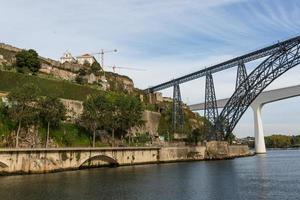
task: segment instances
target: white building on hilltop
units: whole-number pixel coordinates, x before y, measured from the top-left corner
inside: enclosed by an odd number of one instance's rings
[[[87,62],[88,63],[91,65],[97,60],[94,58],[95,57],[89,54],[84,54],[84,55],[76,57],[77,59],[78,64],[82,64],[82,65]]]
[[[76,62],[75,58],[72,56],[70,52],[66,51],[63,55],[64,56],[60,57],[60,63],[62,63],[62,64],[66,62],[72,63]]]

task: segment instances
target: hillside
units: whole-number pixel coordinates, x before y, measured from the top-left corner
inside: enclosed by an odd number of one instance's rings
[[[147,143],[160,142],[161,137],[167,140],[177,140],[192,143],[196,143],[204,139],[204,119],[192,112],[186,107],[184,107],[184,119],[183,127],[173,130],[172,123],[172,99],[164,98],[161,93],[148,95],[143,91],[135,88],[131,78],[111,72],[104,72],[97,61],[90,65],[80,64],[76,61],[63,63],[36,55],[35,60],[40,61],[41,66],[33,74],[29,71],[20,71],[16,61],[16,53],[19,60],[20,49],[6,44],[0,43],[0,91],[7,93],[14,91],[19,88],[30,83],[38,87],[38,96],[54,96],[62,99],[61,101],[67,110],[68,121],[64,121],[58,126],[53,128],[52,133],[52,146],[90,146],[90,132],[80,124],[78,120],[84,110],[82,102],[86,100],[89,95],[98,93],[107,94],[126,94],[133,97],[138,97],[141,101],[141,108],[144,112],[140,118],[146,123],[141,126],[135,126],[125,131],[127,134],[122,133],[126,140],[122,137],[118,139],[121,144],[125,142],[123,145],[138,145]],[[5,138],[0,142],[0,146],[11,146],[15,140],[14,135],[16,126],[9,117],[6,111],[0,114],[0,137]],[[35,129],[31,131],[24,126],[22,132],[23,136],[23,147],[33,146],[41,146],[44,142],[45,131],[39,121],[35,121]],[[110,135],[111,128],[108,128],[98,141],[97,147],[110,144],[112,139]],[[123,107],[130,104],[124,100]],[[98,64],[99,67],[95,68],[94,64]],[[119,99],[118,102],[123,101]]]
[[[61,63],[58,61],[40,56],[39,57],[41,67],[37,75],[41,77],[51,77],[52,79],[65,80],[71,82],[77,82],[78,75],[83,80],[80,84],[94,87],[104,90],[112,90],[117,91],[119,90],[131,93],[135,90],[133,81],[129,77],[110,72],[99,72],[95,73],[91,68],[91,66],[86,66],[75,62],[69,63],[70,62]],[[18,52],[22,51],[22,49],[3,43],[0,43],[0,64],[1,70],[10,71],[15,71],[15,63],[16,59],[15,57]]]
[[[68,81],[58,80],[53,80],[39,77],[35,76],[12,72],[4,71],[0,71],[0,78],[1,82],[0,86],[0,90],[5,92],[9,92],[13,90],[18,87],[27,83],[32,83],[37,86],[40,90],[40,95],[51,95],[56,96],[60,98],[77,100],[84,101],[88,95],[99,92],[101,91],[90,87],[72,83]]]

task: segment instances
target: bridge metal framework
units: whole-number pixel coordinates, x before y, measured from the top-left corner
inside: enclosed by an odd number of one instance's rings
[[[173,107],[172,118],[172,122],[173,132],[180,131],[183,129],[184,121],[184,115],[182,106],[182,102],[180,88],[179,84],[174,83],[173,96]]]
[[[266,59],[248,75],[246,80],[240,84],[228,101],[217,120],[215,125],[214,130],[223,134],[225,134],[225,137],[229,135],[233,130],[244,113],[250,105],[266,87],[270,84],[277,78],[287,71],[300,63],[300,39],[291,42],[283,45],[272,55]]]
[[[209,132],[211,135],[211,139],[221,139],[231,134],[236,125],[244,113],[250,105],[261,92],[278,77],[293,67],[299,64],[299,50],[300,36],[295,37],[255,51],[198,71],[158,85],[151,87],[146,90],[147,93],[151,93],[174,86],[173,97],[173,115],[172,120],[173,126],[173,130],[177,130],[178,125],[182,128],[183,118],[182,104],[179,84],[206,76],[205,97],[205,116],[209,122]],[[236,87],[235,91],[219,115],[218,114],[216,98],[212,74],[230,68],[238,66],[237,72]],[[245,63],[262,58],[267,57],[263,62],[248,75],[246,70]]]
[[[212,140],[217,138],[217,136],[211,131],[213,131],[212,128],[216,121],[218,117],[218,110],[216,97],[213,79],[213,78],[212,74],[209,71],[206,76],[205,95],[205,106],[204,115],[208,122],[208,123],[204,124],[206,125],[206,130],[209,132],[208,137],[207,139]]]
[[[246,87],[248,87],[247,72],[245,64],[242,62],[241,62],[238,64],[237,73],[236,85],[235,89],[236,89],[245,81],[247,81]]]
[[[282,48],[282,46],[284,46],[300,39],[300,36],[298,36],[269,46],[252,52],[235,58],[229,60],[212,66],[192,73],[183,76],[157,85],[155,86],[149,87],[146,91],[147,93],[151,93],[159,91],[164,89],[169,88],[174,86],[174,83],[181,84],[187,82],[206,76],[206,75],[208,71],[212,74],[218,72],[237,66],[240,62],[247,63],[268,56],[272,55]]]

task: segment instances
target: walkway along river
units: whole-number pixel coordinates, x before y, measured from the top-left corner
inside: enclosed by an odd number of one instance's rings
[[[47,149],[0,149],[0,173],[4,174],[25,173],[44,173],[48,172],[79,169],[83,167],[92,167],[104,165],[132,165],[152,163],[187,161],[222,159],[232,158],[251,155],[248,146],[240,145],[232,146],[225,142],[216,142],[209,142],[204,146],[163,147],[149,147],[105,148],[69,148]]]

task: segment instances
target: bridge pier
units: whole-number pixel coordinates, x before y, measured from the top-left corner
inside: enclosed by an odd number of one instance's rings
[[[255,139],[255,152],[259,154],[262,154],[266,153],[265,141],[264,136],[262,119],[261,114],[261,110],[263,106],[263,104],[255,103],[250,106],[252,107],[254,114],[254,121]]]

